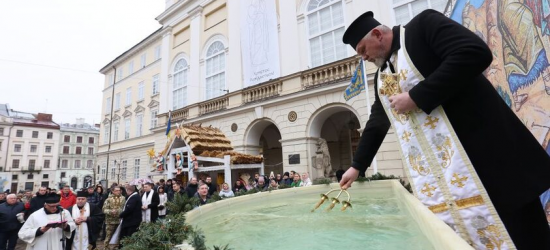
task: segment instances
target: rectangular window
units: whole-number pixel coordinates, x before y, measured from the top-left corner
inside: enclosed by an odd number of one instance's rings
[[[154,50],[155,61],[161,58],[161,46],[159,45],[155,47]]]
[[[110,131],[109,132],[110,128],[109,125],[105,125],[104,128],[104,144],[105,144],[109,143]]]
[[[70,147],[68,146],[64,146],[63,149],[63,154],[69,154],[70,152]]]
[[[36,160],[32,159],[33,160],[29,160],[29,170],[34,170],[35,166]]]
[[[37,131],[33,131],[32,134],[32,138],[38,138],[39,134],[39,132]]]
[[[119,124],[117,121],[115,124],[114,122],[113,135],[113,141],[116,142],[118,141],[118,132]]]
[[[122,166],[121,170],[120,177],[122,180],[126,180],[127,170],[127,160],[123,160],[125,161],[122,161]]]
[[[420,13],[426,9],[433,9],[440,12],[444,12],[445,8],[447,4],[448,0],[414,0],[410,1],[400,0],[393,0],[393,7],[395,18],[397,24],[405,24],[409,22],[412,18]]]
[[[152,94],[154,95],[158,94],[160,90],[159,89],[159,75],[157,74],[158,75],[154,75],[152,79]]]
[[[122,68],[118,68],[117,71],[117,81],[120,81],[123,77],[123,70]]]
[[[134,166],[134,179],[139,178],[140,176],[140,159],[135,159]]]
[[[131,88],[127,88],[126,93],[126,100],[125,105],[127,106],[131,105],[132,99],[132,92]]]
[[[12,180],[18,180],[18,175],[12,175]]]
[[[23,130],[17,130],[16,133],[16,137],[23,137]]]
[[[18,159],[13,159],[12,164],[12,168],[19,168],[20,160]]]
[[[4,135],[4,128],[2,127],[0,127],[0,135]]]
[[[93,155],[94,153],[94,148],[92,147],[88,147],[88,155]]]
[[[81,168],[81,160],[75,160],[74,164],[74,168],[79,169]]]
[[[142,135],[143,120],[143,116],[144,115],[140,114],[136,116],[136,137],[138,137]]]
[[[51,153],[52,149],[52,146],[45,146],[45,153]]]
[[[36,153],[37,151],[37,145],[31,145],[30,148],[30,152],[32,153]]]
[[[21,152],[21,144],[15,144],[14,147],[14,152]]]
[[[87,165],[85,166],[89,169],[91,169],[93,166],[93,160],[87,160]]]
[[[114,83],[114,76],[113,74],[109,74],[108,76],[109,86],[112,86]]]
[[[114,109],[117,110],[121,109],[120,108],[120,93],[117,93],[115,96],[115,105]]]
[[[42,167],[46,168],[50,168],[50,160],[44,160],[44,166]]]
[[[109,114],[111,111],[111,97],[109,97],[106,99],[105,112],[105,113]]]
[[[94,139],[95,141],[94,137],[89,137],[88,143],[90,144],[94,144]]]
[[[49,182],[48,181],[44,181],[42,182],[41,183],[41,187],[48,187],[49,186]]]
[[[144,99],[144,83],[143,81],[138,84],[138,101],[140,101]]]
[[[65,143],[69,143],[70,141],[70,136],[69,135],[65,135],[64,137],[64,141]]]
[[[33,190],[33,188],[34,182],[25,182],[25,190]]]
[[[110,179],[115,179],[116,173],[115,174],[116,168],[114,167],[115,166],[111,167],[111,175]]]
[[[130,129],[131,127],[130,118],[126,118],[125,121],[125,139],[129,139],[130,137]]]
[[[128,74],[130,75],[134,73],[134,62],[132,61],[130,62],[128,68],[129,66],[129,72]]]
[[[157,119],[158,110],[155,110],[151,111],[151,120],[150,129],[156,128],[157,126],[158,117]]]
[[[49,177],[49,175],[47,174],[43,174],[43,179],[48,179]]]
[[[82,154],[82,147],[76,147],[75,154]]]
[[[28,180],[32,180],[34,177],[34,175],[32,174],[28,174],[27,177]],[[30,189],[26,189],[28,190],[32,190],[32,188]]]
[[[144,68],[146,65],[146,54],[142,54],[141,57],[141,61],[140,59],[141,63],[141,68]]]
[[[47,135],[47,139],[52,139],[53,137],[53,133],[52,132],[48,132]]]
[[[106,179],[106,169],[104,165],[101,169],[101,171],[100,175],[102,179]]]
[[[62,160],[61,168],[68,168],[68,160]]]
[[[77,136],[77,143],[82,143],[83,141],[83,137],[81,136]]]
[[[66,172],[61,172],[60,176],[62,177],[60,178],[66,178]]]
[[[0,141],[0,151],[2,151],[2,142],[4,141]]]

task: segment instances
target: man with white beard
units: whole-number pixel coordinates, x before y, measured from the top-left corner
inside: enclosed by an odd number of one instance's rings
[[[65,239],[70,237],[76,226],[73,219],[68,211],[59,206],[60,196],[56,194],[52,194],[45,199],[44,208],[38,210],[30,215],[18,233],[20,239],[27,243],[27,247],[26,250],[63,250],[65,246]]]

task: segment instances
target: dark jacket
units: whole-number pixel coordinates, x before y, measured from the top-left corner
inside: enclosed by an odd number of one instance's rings
[[[17,202],[11,206],[7,202],[3,202],[5,203],[0,204],[0,232],[5,232],[15,230],[19,230],[23,224],[18,221],[16,215],[25,211],[24,204],[21,202]]]
[[[217,190],[217,185],[213,183],[209,183],[211,184],[206,183],[209,188],[208,191],[208,193],[210,196],[214,194],[214,192],[218,191]]]
[[[173,201],[174,198],[176,194],[173,190],[172,192],[168,193],[167,192],[168,201]],[[184,196],[182,195],[186,195],[185,191],[182,189],[180,189],[178,193],[177,191],[178,194]]]
[[[185,190],[186,193],[188,197],[189,198],[193,197],[197,192],[198,188],[198,184],[192,185],[193,184],[188,184],[188,185]]]
[[[135,227],[139,226],[142,220],[142,216],[141,209],[142,205],[141,198],[137,192],[133,195],[129,196],[129,197],[124,208],[124,211],[118,216],[123,219],[121,226],[123,228],[131,227]]]
[[[482,74],[492,61],[493,55],[485,42],[468,29],[434,10],[426,10],[411,20],[405,27],[405,44],[412,62],[425,78],[409,91],[409,95],[419,108],[428,114],[438,106],[442,106],[468,156],[498,212],[513,211],[533,201],[550,186],[550,158],[531,133],[502,99],[493,86]],[[375,90],[375,99],[370,117],[363,132],[352,166],[363,172],[371,163],[390,127],[390,122]],[[399,38],[399,27],[394,27],[392,48],[392,52],[400,49]],[[375,75],[375,89],[377,89],[377,75]]]
[[[235,185],[233,188],[233,191],[236,196],[237,194],[238,193],[243,191],[245,192],[247,191],[245,186],[244,185],[238,186]]]
[[[86,219],[86,224],[88,228],[88,238],[90,243],[96,242],[99,236],[100,231],[101,231],[105,216],[101,209],[97,205],[89,203],[90,207],[90,216]],[[72,232],[71,238],[67,240],[66,250],[72,249],[71,248],[76,230]],[[67,209],[73,215],[73,210],[76,206],[73,206]]]
[[[158,193],[153,190],[152,189],[149,193],[149,195],[153,195],[151,200],[151,204],[148,205],[148,208],[151,209],[151,222],[155,222],[158,218],[158,206],[160,203],[160,199]],[[142,199],[146,194],[145,192],[140,199]]]
[[[32,198],[30,202],[30,210],[28,211],[28,215],[29,215],[40,209],[44,207],[46,196],[47,198],[48,194],[42,195],[41,195],[37,192],[35,197]]]
[[[103,197],[101,195],[94,191],[93,194],[92,194],[87,197],[88,203],[93,204],[97,206],[98,206],[102,205],[103,201],[102,203]]]

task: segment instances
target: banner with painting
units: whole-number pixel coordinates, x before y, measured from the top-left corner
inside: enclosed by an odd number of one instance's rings
[[[5,192],[11,188],[12,179],[12,174],[10,173],[0,173],[0,192]]]
[[[240,22],[241,32],[241,46],[243,69],[244,87],[248,87],[280,77],[279,50],[276,9],[275,0],[241,0],[241,18]]]

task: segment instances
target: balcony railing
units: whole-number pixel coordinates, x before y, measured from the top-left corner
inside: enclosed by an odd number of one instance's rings
[[[290,94],[301,91],[324,86],[335,83],[341,83],[349,80],[352,76],[360,61],[358,56],[351,57],[293,74],[289,75],[257,85],[227,94],[217,98],[190,105],[172,112],[172,119],[176,121],[195,118],[204,115],[232,108],[241,106],[245,104],[264,101],[273,98]],[[158,115],[159,121],[158,127],[165,125],[167,121],[168,113]]]
[[[229,103],[229,98],[224,96],[219,98],[218,98],[204,102],[199,104],[199,109],[200,115],[202,115],[222,110],[226,109]]]
[[[347,58],[336,62],[319,67],[308,70],[302,72],[301,80],[302,84],[302,89],[307,89],[317,87],[325,84],[329,84],[335,82],[339,82],[351,78],[351,77],[359,63],[359,57],[353,57]]]
[[[269,82],[265,84],[262,84],[256,87],[249,88],[242,91],[242,100],[243,104],[267,99],[278,96],[282,93],[283,82],[280,80],[277,81]]]

